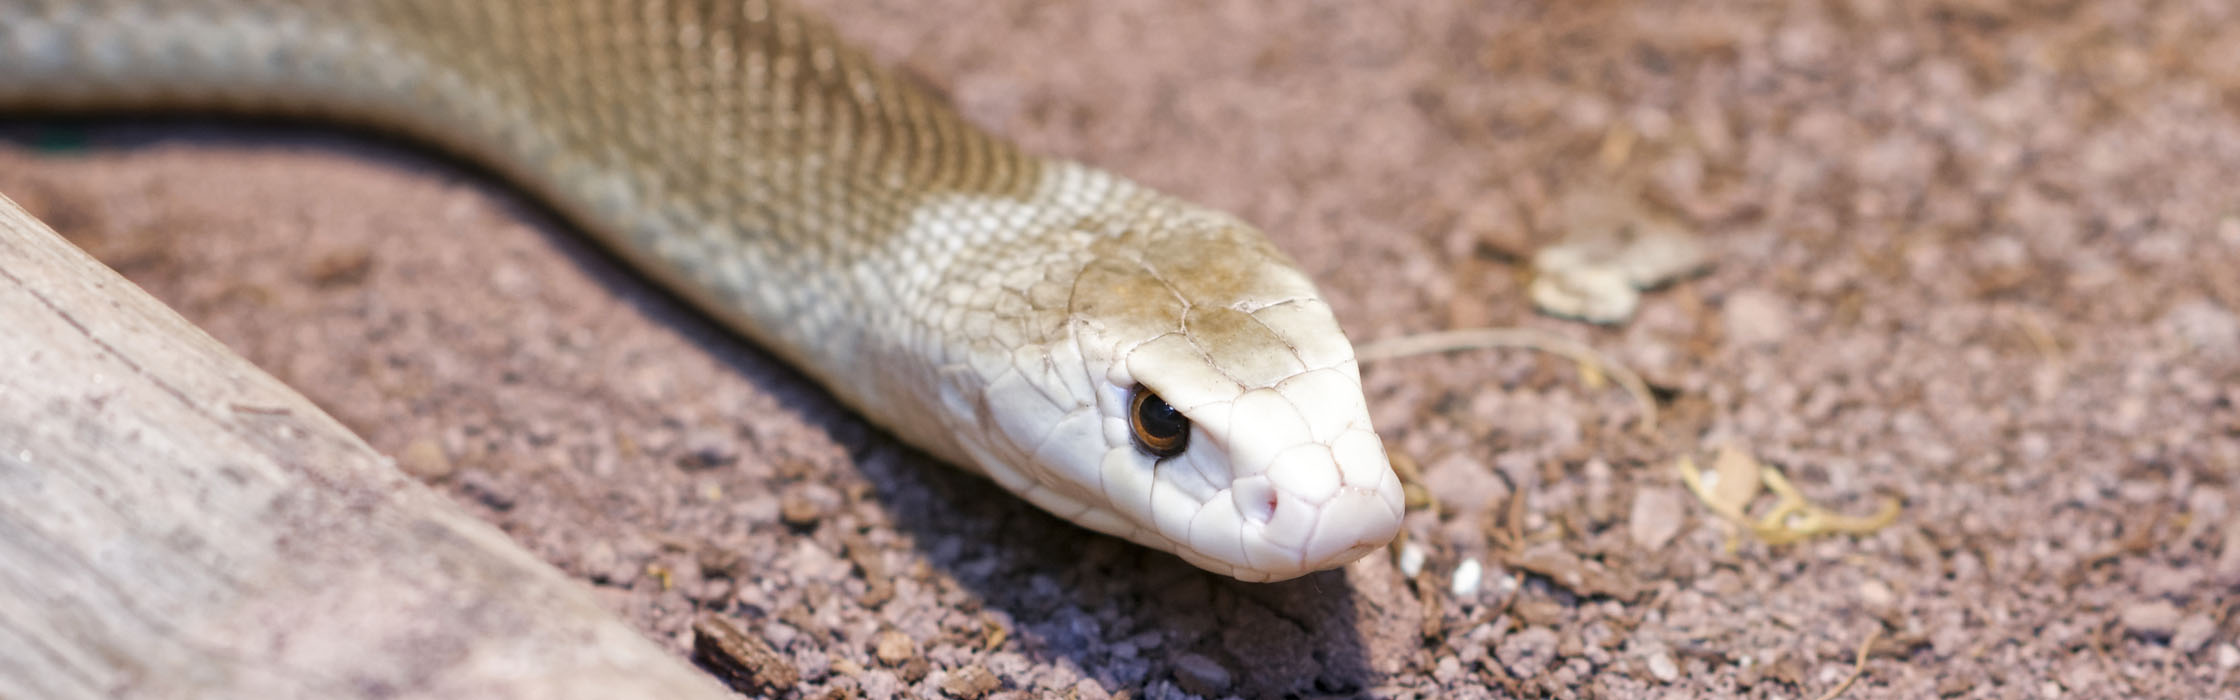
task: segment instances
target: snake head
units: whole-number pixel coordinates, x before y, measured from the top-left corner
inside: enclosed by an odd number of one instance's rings
[[[1083,525],[1178,555],[1199,567],[1250,581],[1282,580],[1348,563],[1392,541],[1402,518],[1401,485],[1371,424],[1352,347],[1309,280],[1254,229],[1221,215],[1188,211],[1185,215],[1094,238],[1089,261],[1077,268],[1055,333],[1005,377],[987,385],[984,402],[1008,445],[975,452],[999,462],[990,476],[1039,505]]]

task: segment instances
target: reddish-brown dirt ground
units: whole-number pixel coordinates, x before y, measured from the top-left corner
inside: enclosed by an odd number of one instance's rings
[[[1647,376],[1664,414],[1650,437],[1623,392],[1584,383],[1574,363],[1516,349],[1390,360],[1364,368],[1374,416],[1392,450],[1417,462],[1439,505],[1412,513],[1406,533],[1429,557],[1412,581],[1383,553],[1344,570],[1277,585],[1240,584],[1063,523],[896,443],[778,362],[657,293],[503,184],[407,147],[327,132],[235,126],[15,124],[0,147],[1,189],[560,568],[582,579],[646,634],[685,654],[695,613],[715,610],[789,655],[805,680],[798,697],[975,695],[974,676],[1015,697],[1351,696],[1815,697],[1844,681],[1865,643],[1864,671],[1845,697],[2206,697],[2240,690],[2240,6],[2220,0],[2144,1],[1254,3],[822,0],[844,32],[946,91],[973,120],[1038,150],[1088,161],[1254,220],[1316,277],[1357,342],[1470,325],[1525,326],[1591,343]],[[1536,316],[1523,294],[1530,254],[1614,212],[1691,231],[1712,251],[1709,271],[1650,292],[1632,322],[1603,328]],[[1683,488],[1671,463],[1727,444],[1748,450],[1831,510],[1860,515],[1888,496],[1904,504],[1893,526],[1780,546],[1739,538]],[[1464,561],[1484,563],[1483,586],[1459,596],[1450,582]]]

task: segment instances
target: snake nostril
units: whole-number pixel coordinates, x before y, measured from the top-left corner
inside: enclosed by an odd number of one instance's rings
[[[1238,511],[1255,523],[1265,524],[1271,520],[1279,504],[1279,493],[1265,478],[1253,478],[1236,481],[1233,485],[1234,492],[1233,501]]]

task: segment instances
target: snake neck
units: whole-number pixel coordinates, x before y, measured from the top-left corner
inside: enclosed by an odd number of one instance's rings
[[[922,88],[881,68],[822,24],[782,2],[535,0],[229,0],[207,3],[166,3],[143,0],[0,0],[0,107],[51,111],[182,110],[311,115],[418,137],[493,168],[566,214],[593,236],[675,291],[820,381],[851,406],[929,452],[967,467],[982,461],[955,434],[987,416],[978,389],[1037,348],[1063,345],[1066,284],[1086,264],[1084,244],[1193,207],[1079,164],[1035,158],[973,127]]]

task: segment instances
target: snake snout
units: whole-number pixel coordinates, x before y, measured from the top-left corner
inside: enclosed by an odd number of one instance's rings
[[[1263,580],[1280,580],[1346,564],[1387,543],[1398,533],[1402,512],[1400,486],[1375,435],[1364,428],[1348,432],[1327,444],[1312,442],[1284,450],[1264,471],[1235,479],[1228,490],[1235,513],[1241,517],[1248,570],[1239,576]]]

